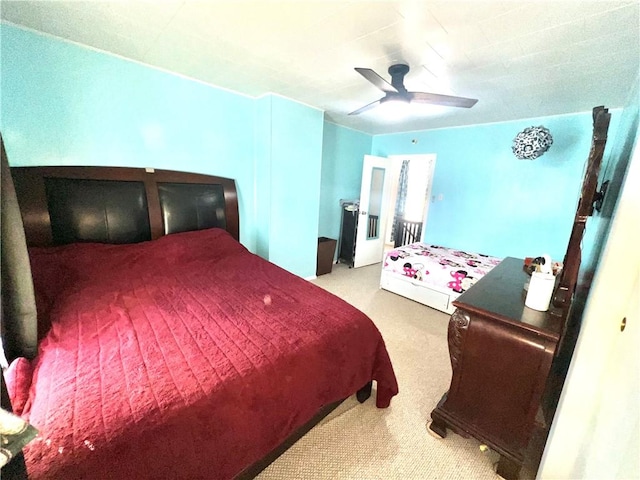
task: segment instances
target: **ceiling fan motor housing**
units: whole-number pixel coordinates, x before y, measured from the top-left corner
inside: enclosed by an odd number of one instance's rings
[[[399,91],[403,93],[407,91],[404,85],[404,79],[405,75],[409,72],[410,68],[408,65],[402,64],[391,65],[388,69],[388,72],[391,77],[391,85]]]

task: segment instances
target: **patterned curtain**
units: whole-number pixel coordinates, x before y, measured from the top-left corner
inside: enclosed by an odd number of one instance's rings
[[[409,160],[403,160],[400,173],[398,187],[395,209],[390,240],[392,242],[394,242],[398,221],[402,219],[404,215],[408,185],[409,171]]]

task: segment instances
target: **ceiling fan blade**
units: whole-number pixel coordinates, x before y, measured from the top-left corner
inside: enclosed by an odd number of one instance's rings
[[[369,110],[381,103],[381,99],[379,99],[358,109],[354,111],[349,113],[348,115],[357,115],[364,112]]]
[[[399,92],[396,88],[385,80],[379,75],[374,71],[368,68],[354,68],[359,73],[366,79],[379,89],[386,93],[391,92]]]
[[[446,106],[454,107],[471,108],[479,101],[476,99],[438,94],[422,92],[409,92],[412,102]]]

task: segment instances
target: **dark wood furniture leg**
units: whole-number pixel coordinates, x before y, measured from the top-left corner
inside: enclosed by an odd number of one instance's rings
[[[370,381],[364,386],[356,393],[357,400],[361,403],[363,403],[371,396],[372,388],[372,382]]]
[[[272,451],[265,457],[245,469],[236,476],[234,480],[249,480],[254,478],[293,445],[324,418],[340,405],[345,400],[340,400],[324,406],[313,418],[296,430],[281,444]]]
[[[501,455],[498,463],[496,472],[498,475],[506,480],[518,480],[521,468],[521,464],[518,463],[508,458],[503,455]]]
[[[234,480],[248,480],[252,479],[273,462],[330,413],[341,404],[345,400],[340,400],[324,407],[309,421],[291,434],[285,441],[264,458],[248,467],[236,476]],[[372,382],[369,382],[359,390],[356,394],[358,400],[361,404],[371,396],[372,388]]]
[[[432,421],[428,423],[427,427],[430,431],[429,433],[433,436],[442,439],[446,438],[447,432],[446,425],[438,420],[432,417]]]
[[[446,438],[447,434],[447,425],[446,420],[439,415],[438,407],[439,407],[445,402],[447,397],[447,392],[442,397],[437,406],[431,413],[431,420],[427,424],[428,433],[437,438],[442,439]]]

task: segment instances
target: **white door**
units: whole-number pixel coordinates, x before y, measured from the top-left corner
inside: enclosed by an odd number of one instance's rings
[[[389,172],[389,160],[385,158],[365,155],[364,160],[360,199],[360,208],[356,236],[354,267],[360,267],[381,262],[384,249],[386,219],[388,212],[388,198],[391,184]]]

